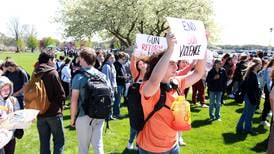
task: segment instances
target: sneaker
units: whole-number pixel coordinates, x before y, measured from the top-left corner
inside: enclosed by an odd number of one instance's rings
[[[186,146],[186,144],[183,140],[183,139],[180,138],[178,142],[179,142],[179,146]]]
[[[267,121],[261,121],[260,124],[261,125],[265,126],[270,127],[270,123]]]
[[[249,134],[254,135],[258,135],[258,132],[257,132],[253,130],[249,131],[246,132]]]
[[[232,99],[236,98],[235,97],[233,94],[229,94],[228,97]]]
[[[271,117],[272,116],[272,112],[269,112],[267,116]]]
[[[204,104],[202,104],[201,107],[204,108],[208,108],[208,105]]]
[[[210,118],[209,121],[211,122],[215,120],[214,118]]]
[[[222,121],[219,117],[217,120],[218,121]]]
[[[129,143],[128,141],[127,149],[129,150],[133,150],[134,148],[134,144],[133,143]]]

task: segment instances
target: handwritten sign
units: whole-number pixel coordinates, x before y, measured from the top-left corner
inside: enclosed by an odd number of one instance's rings
[[[135,55],[138,56],[149,56],[163,50],[167,48],[167,41],[165,37],[154,36],[150,35],[140,34],[136,34],[136,44],[137,48],[135,50]]]
[[[174,48],[174,54],[172,55],[172,59],[180,60],[181,59],[204,59],[207,46],[207,41],[205,29],[204,25],[201,21],[195,20],[178,19],[178,18],[167,17],[167,20],[169,24],[171,31],[175,36],[177,41],[177,43]]]
[[[18,110],[14,112],[11,112],[4,121],[0,123],[0,128],[9,129],[7,130],[16,129],[25,129],[29,127],[32,123],[33,121],[37,116],[39,112],[39,110],[29,109],[26,109],[22,110]]]
[[[10,141],[13,135],[13,132],[6,129],[0,129],[0,149],[1,149]],[[1,153],[1,150],[0,151]]]

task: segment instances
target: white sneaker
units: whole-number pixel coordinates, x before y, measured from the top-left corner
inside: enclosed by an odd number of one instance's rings
[[[186,146],[186,144],[183,140],[179,139],[179,146]]]
[[[260,124],[261,125],[265,126],[270,127],[270,123],[267,121],[261,121]]]
[[[134,148],[134,143],[128,143],[127,148],[129,150],[133,150]]]
[[[201,107],[204,108],[208,108],[208,105],[204,104],[202,104]]]
[[[236,97],[232,94],[229,94],[228,97],[233,99],[234,98]]]
[[[271,117],[272,116],[272,112],[269,112],[267,116]]]

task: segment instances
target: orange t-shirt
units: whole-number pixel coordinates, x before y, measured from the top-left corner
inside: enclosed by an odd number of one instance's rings
[[[172,122],[174,121],[174,117],[171,110],[165,107],[163,107],[152,116],[145,125],[142,131],[139,132],[137,138],[137,144],[143,149],[150,152],[159,153],[168,151],[174,147],[176,143],[177,139],[177,131],[172,128]],[[144,82],[140,87],[140,91],[143,110],[145,119],[146,119],[150,112],[152,112],[155,104],[157,103],[160,97],[160,87],[158,90],[154,95],[148,98],[144,97],[143,89],[143,85],[147,82]],[[166,102],[165,104],[170,107],[178,95],[176,91],[172,90],[173,91],[167,92],[166,98]],[[184,84],[184,80],[179,81],[179,89],[183,88]]]
[[[135,81],[137,77],[138,77],[138,79],[136,80],[140,79],[143,80],[144,75],[141,71],[140,73],[140,75],[137,69],[136,66],[136,64],[137,60],[135,56],[132,56],[131,59],[130,66],[130,70],[132,75],[133,81]],[[138,73],[139,75],[139,78],[138,75]]]

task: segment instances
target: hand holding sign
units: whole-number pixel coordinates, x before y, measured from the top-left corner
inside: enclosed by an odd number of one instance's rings
[[[172,59],[180,60],[181,59],[204,59],[205,53],[207,46],[207,42],[205,30],[203,23],[201,21],[193,20],[188,20],[175,18],[167,17],[167,20],[169,24],[171,31],[172,32],[173,32],[176,37],[177,41],[177,43],[174,48],[175,51],[172,57]]]
[[[176,42],[176,39],[174,34],[170,33],[168,33],[166,37],[167,39],[168,48],[167,51],[169,51],[173,52],[174,50],[174,46]]]

